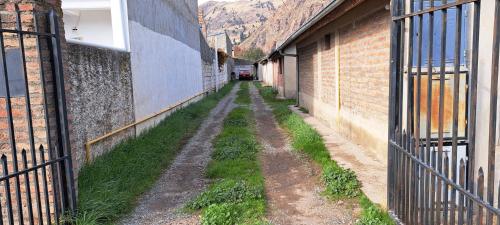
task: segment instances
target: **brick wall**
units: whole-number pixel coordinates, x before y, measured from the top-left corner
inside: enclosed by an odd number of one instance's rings
[[[39,165],[43,159],[49,160],[47,139],[49,135],[46,131],[47,126],[51,128],[50,138],[55,144],[55,116],[53,84],[50,64],[47,59],[40,63],[40,58],[47,58],[50,54],[46,42],[42,41],[40,47],[42,51],[38,53],[36,38],[31,35],[24,35],[24,45],[27,80],[25,82],[29,88],[23,94],[10,97],[14,135],[18,170],[33,167],[36,160]],[[53,215],[53,197],[52,174],[50,169],[45,171],[48,182],[46,187],[42,186],[43,175],[41,168],[26,175],[20,176],[19,191],[20,198],[18,199],[16,193],[16,179],[9,179],[14,217],[14,223],[20,223],[17,213],[22,208],[24,222],[28,224],[28,200],[32,203],[33,216],[36,224],[40,218],[38,211],[43,213],[42,218],[46,218],[47,209],[44,204],[46,200],[49,204],[50,211]],[[60,1],[3,1],[0,5],[0,10],[4,12],[2,16],[2,28],[15,29],[15,22],[14,3],[20,3],[21,19],[23,30],[34,31],[34,17],[32,11],[47,11],[54,3],[57,7]],[[8,115],[6,107],[7,100],[4,95],[0,100],[0,153],[7,158],[7,168],[12,174],[15,164],[10,141]],[[4,46],[6,50],[13,49],[21,49],[17,35],[4,34]],[[7,207],[6,197],[7,193],[3,187],[0,191],[0,203],[2,207],[3,222],[7,223]],[[39,187],[41,192],[35,192],[35,176],[40,179]],[[28,112],[31,112],[32,133],[28,128]],[[46,17],[41,14],[37,16],[39,21],[45,21]],[[23,150],[27,150],[25,155],[27,164],[23,164]],[[44,92],[48,97],[48,104],[44,105]],[[30,102],[31,111],[27,111],[27,98]],[[39,146],[43,146],[46,151],[42,154],[39,150]],[[45,75],[42,80],[40,68],[43,68]],[[46,123],[45,110],[48,114],[49,124]],[[34,145],[30,145],[30,135],[33,139]],[[41,24],[40,29],[45,31],[45,26]],[[40,201],[37,200],[37,193],[40,193]],[[31,182],[24,182],[27,177]],[[7,67],[14,65],[8,63]],[[26,184],[30,185],[28,191]],[[16,203],[21,200],[21,205]],[[27,196],[31,193],[31,199]],[[48,195],[43,194],[46,190]],[[36,155],[34,159],[31,154]],[[46,89],[42,89],[44,84]]]
[[[298,49],[297,50],[299,57],[299,90],[301,94],[305,94],[309,96],[314,97],[316,92],[317,87],[315,84],[317,81],[318,73],[317,69],[318,57],[318,52],[317,43],[313,41],[313,43]]]
[[[335,48],[335,38],[334,34],[328,33],[330,34],[324,36],[322,41],[321,48],[322,46],[321,55],[321,86],[322,84],[321,93],[321,100],[327,104],[336,105],[337,100],[336,99],[336,94],[337,90],[336,83],[336,79]],[[326,43],[328,41],[325,39],[329,39],[330,46],[328,47]]]
[[[369,119],[374,119],[382,123],[387,122],[388,104],[389,66],[388,67],[390,48],[389,11],[382,9],[364,18],[346,26],[340,29],[340,57],[341,61],[340,66],[340,97],[342,110],[347,110],[362,117]]]
[[[313,33],[307,33],[302,37],[297,45],[299,60],[300,105],[308,109],[310,113],[354,142],[376,152],[383,160],[386,156],[387,136],[388,96],[389,72],[390,36],[390,12],[383,7],[389,2],[384,0],[369,0],[353,8],[331,21],[323,23],[324,27]],[[331,14],[339,13],[334,10]],[[331,19],[328,15],[325,19]]]

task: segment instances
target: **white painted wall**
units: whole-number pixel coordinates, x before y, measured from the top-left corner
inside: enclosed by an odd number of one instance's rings
[[[478,84],[477,88],[478,94],[477,102],[476,139],[476,176],[478,168],[482,167],[485,174],[485,182],[487,177],[488,147],[488,132],[490,109],[491,72],[492,58],[493,32],[493,22],[495,7],[494,8],[495,1],[481,1],[480,36],[478,58]],[[497,138],[496,157],[495,184],[497,184],[500,177],[500,153],[498,135],[498,119],[497,122]],[[497,108],[497,114],[500,113],[500,109]],[[494,190],[499,190],[496,186]],[[500,118],[498,114],[496,118]]]
[[[67,40],[82,43],[125,50],[129,50],[128,33],[128,24],[127,5],[126,0],[62,0],[62,7],[64,15],[63,17]]]
[[[263,64],[260,65],[264,68],[262,69],[263,75],[263,81],[264,85],[274,86],[273,85],[273,64],[270,60],[269,62],[263,65]]]
[[[112,25],[111,20],[111,12],[108,10],[84,10],[82,11],[74,11],[73,10],[74,14],[66,12],[63,17],[66,34],[66,39],[82,41],[82,42],[107,46],[114,46],[113,37]]]
[[[138,23],[133,21],[129,21],[130,29],[131,55],[134,95],[135,113],[136,121],[153,114],[157,113],[166,108],[181,101],[188,99],[202,92],[203,90],[203,83],[201,77],[202,69],[202,65],[200,52],[177,40],[169,36],[154,32]],[[149,127],[159,121],[153,121],[138,128],[140,130]]]

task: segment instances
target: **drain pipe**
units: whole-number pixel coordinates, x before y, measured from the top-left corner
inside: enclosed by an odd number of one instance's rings
[[[297,54],[291,54],[283,53],[283,51],[281,50],[279,50],[279,54],[282,56],[284,56],[295,57],[296,59],[296,104],[295,106],[299,107],[299,72],[299,55]]]

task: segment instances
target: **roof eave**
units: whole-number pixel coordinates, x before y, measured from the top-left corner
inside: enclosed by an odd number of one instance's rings
[[[322,19],[336,8],[346,0],[334,0],[327,6],[323,9],[307,22],[297,30],[293,33],[277,48],[276,47],[276,51],[280,51],[282,50],[290,44],[292,43],[299,37],[316,23]]]

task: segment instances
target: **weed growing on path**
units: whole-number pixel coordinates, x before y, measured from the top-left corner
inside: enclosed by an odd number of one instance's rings
[[[249,82],[247,81],[243,81],[242,83],[241,81],[240,89],[237,94],[236,103],[242,105],[249,105],[251,104],[251,100],[249,90]]]
[[[361,185],[353,171],[340,167],[330,156],[321,136],[299,116],[291,111],[288,107],[294,104],[296,100],[284,100],[276,98],[277,93],[270,87],[263,87],[260,82],[254,82],[264,100],[271,106],[274,115],[279,124],[290,134],[293,148],[304,153],[321,166],[323,174],[322,179],[326,187],[325,194],[332,199],[339,199],[354,198],[359,199],[361,207],[363,208],[362,217],[358,223],[361,225],[377,225],[394,224],[388,214],[372,203],[361,191]]]
[[[189,210],[202,210],[202,224],[206,225],[213,224],[221,225],[246,224],[265,224],[261,221],[264,216],[266,206],[264,192],[264,181],[256,155],[261,148],[255,138],[254,122],[250,108],[241,106],[234,109],[227,117],[224,121],[223,130],[214,141],[214,151],[212,155],[212,160],[207,169],[206,175],[214,181],[207,190],[194,199],[185,206]],[[248,83],[243,81],[240,86],[241,90],[238,92],[237,103],[247,105],[251,104]]]
[[[187,140],[194,135],[204,119],[208,116],[211,109],[215,107],[220,100],[231,91],[234,82],[222,88],[218,93],[210,95],[198,102],[190,105],[173,113],[157,126],[139,137],[131,139],[119,145],[107,154],[99,157],[93,162],[82,169],[78,178],[79,191],[78,200],[79,207],[77,217],[73,222],[78,225],[103,224],[110,224],[116,221],[133,209],[139,196],[152,187],[164,169],[168,167]]]

